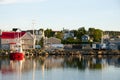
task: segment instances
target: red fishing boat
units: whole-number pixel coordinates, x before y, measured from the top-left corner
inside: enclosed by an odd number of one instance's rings
[[[20,38],[21,34],[21,32],[18,32],[18,36],[16,40],[16,43],[14,45],[14,49],[16,49],[11,52],[10,53],[10,60],[23,60],[24,58],[24,53],[22,47],[22,43]],[[17,30],[16,28],[15,30]]]
[[[23,43],[24,41],[22,39],[26,33],[26,32],[21,30],[18,28],[13,28],[13,31],[3,31],[1,35],[0,36],[1,39],[3,43],[2,45],[2,49],[9,50],[11,50],[10,54],[8,55],[10,55],[10,59],[13,60],[22,60],[24,57],[24,52],[22,51],[23,47]]]
[[[16,48],[15,52],[11,52],[10,55],[10,60],[23,60],[24,58],[24,51],[23,53],[21,44],[18,44],[18,43],[14,46],[16,47],[15,50]]]

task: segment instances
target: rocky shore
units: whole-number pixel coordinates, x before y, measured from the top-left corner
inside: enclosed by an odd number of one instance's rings
[[[41,50],[36,49],[32,50],[25,50],[24,52],[26,57],[27,56],[37,56],[52,55],[57,55],[55,56],[60,55],[64,56],[65,54],[65,56],[76,55],[120,55],[120,51],[118,50],[85,50],[73,49],[59,50],[53,50],[49,51],[40,49]],[[0,50],[0,56],[9,56],[10,52],[10,50]]]

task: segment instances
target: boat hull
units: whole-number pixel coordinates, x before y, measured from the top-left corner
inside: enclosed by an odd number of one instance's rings
[[[24,54],[19,52],[14,52],[16,53],[10,53],[10,60],[23,60],[24,58]]]

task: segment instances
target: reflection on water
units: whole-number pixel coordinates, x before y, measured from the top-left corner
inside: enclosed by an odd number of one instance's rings
[[[22,61],[12,61],[8,59],[0,59],[0,80],[108,80],[106,79],[113,80],[120,80],[119,73],[120,75],[120,56],[105,56],[101,57],[97,56],[82,56],[78,55],[80,56],[69,56],[71,57],[65,56],[56,56],[42,57],[32,58],[26,59]]]

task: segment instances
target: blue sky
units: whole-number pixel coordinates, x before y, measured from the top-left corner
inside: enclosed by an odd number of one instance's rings
[[[43,29],[50,28],[54,30],[62,30],[63,28],[63,27],[67,29],[77,29],[80,27],[84,27],[87,29],[90,27],[98,28],[104,30],[111,30],[120,31],[120,0],[0,0],[0,29],[5,30],[11,30],[11,28],[16,27],[18,27],[22,29],[23,30],[29,29],[33,29],[32,21],[33,22],[35,23],[34,28],[34,29],[45,28]]]

